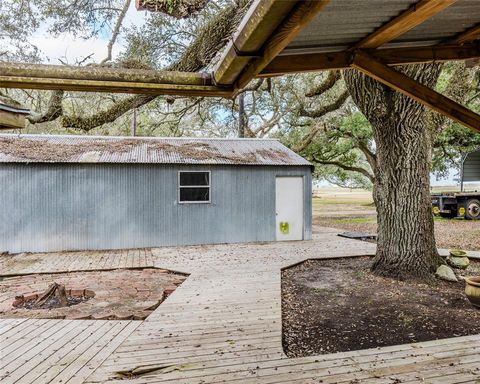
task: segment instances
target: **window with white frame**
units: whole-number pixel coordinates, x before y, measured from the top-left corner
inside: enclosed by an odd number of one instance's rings
[[[178,176],[179,184],[179,203],[210,203],[210,171],[180,171]]]

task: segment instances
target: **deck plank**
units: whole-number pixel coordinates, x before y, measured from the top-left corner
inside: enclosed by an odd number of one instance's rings
[[[44,255],[31,255],[32,264],[16,268],[22,273],[121,268],[156,267],[190,274],[186,281],[172,294],[144,321],[102,321],[82,320],[71,332],[66,320],[0,320],[0,342],[7,353],[0,362],[12,372],[5,382],[26,384],[37,383],[125,383],[115,372],[142,366],[173,366],[177,368],[169,372],[158,371],[127,381],[131,383],[240,383],[244,384],[311,383],[349,383],[356,380],[363,383],[392,383],[392,377],[410,383],[459,383],[480,381],[480,370],[471,369],[480,365],[480,334],[471,336],[302,358],[287,358],[282,350],[281,297],[281,269],[308,259],[331,258],[374,254],[375,244],[339,238],[334,230],[326,230],[311,241],[297,242],[177,247],[117,251],[69,252]],[[15,264],[15,258],[8,261]]]

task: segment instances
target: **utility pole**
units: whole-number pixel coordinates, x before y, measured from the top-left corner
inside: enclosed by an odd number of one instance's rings
[[[240,93],[238,98],[239,104],[239,114],[238,125],[239,123],[238,132],[238,137],[240,138],[244,138],[245,136],[245,131],[246,117],[245,113],[244,96],[244,92],[243,92],[241,93]]]
[[[136,136],[137,120],[137,109],[135,108],[133,108],[133,116],[131,126],[131,136]]]

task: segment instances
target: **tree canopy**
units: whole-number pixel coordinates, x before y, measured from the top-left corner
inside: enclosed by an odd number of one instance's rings
[[[248,0],[162,0],[141,2],[142,7],[159,11],[154,13],[144,13],[144,21],[138,25],[126,25],[127,12],[133,5],[131,0],[91,0],[75,1],[41,0],[36,2],[7,0],[0,4],[0,40],[4,48],[0,52],[0,61],[46,62],[40,47],[34,45],[31,38],[40,31],[53,37],[65,35],[80,39],[104,38],[105,44],[105,57],[96,61],[90,56],[77,59],[74,65],[202,71],[211,69],[223,47],[233,33],[249,4]],[[318,166],[316,176],[342,186],[369,188],[375,180],[376,164],[376,145],[370,124],[349,97],[341,71],[313,74],[300,74],[265,80],[255,80],[243,91],[244,105],[245,135],[251,137],[277,137]],[[129,135],[135,109],[137,134],[151,136],[234,136],[238,134],[239,100],[141,95],[134,96],[95,94],[57,91],[53,92],[0,89],[1,96],[30,108],[28,132],[70,133],[114,135]],[[452,166],[457,166],[461,155],[480,145],[480,136],[433,112],[429,119],[432,136],[432,170],[439,176],[445,175]],[[443,66],[436,86],[437,90],[475,110],[480,111],[480,72],[477,67],[467,68],[464,63],[451,63]],[[113,46],[120,52],[113,56]]]

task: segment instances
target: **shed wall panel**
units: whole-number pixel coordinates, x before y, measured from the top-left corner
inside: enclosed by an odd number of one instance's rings
[[[463,167],[464,182],[476,182],[480,181],[480,150],[473,152],[468,154],[464,162]]]
[[[229,166],[145,165],[113,164],[0,164],[0,251],[16,252],[91,249],[112,249],[197,244],[263,241],[275,241],[275,176],[280,175],[304,176],[305,184],[305,239],[311,239],[311,175],[309,167]],[[178,174],[179,170],[211,170],[211,204],[178,204]]]

